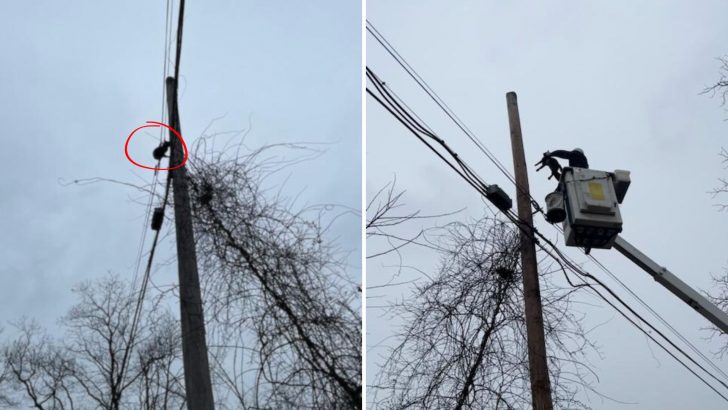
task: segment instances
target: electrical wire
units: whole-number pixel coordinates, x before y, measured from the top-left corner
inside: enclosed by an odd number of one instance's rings
[[[463,174],[461,170],[458,169],[450,162],[436,149],[418,134],[418,132],[413,128],[404,120],[400,117],[378,97],[369,89],[367,88],[367,93],[368,93],[394,116],[409,130],[422,142],[442,160],[467,182],[467,183],[480,192],[480,188],[476,184]]]
[[[123,381],[125,371],[130,360],[130,355],[143,309],[143,305],[149,281],[156,248],[161,230],[156,230],[147,261],[145,272],[142,280],[142,284],[137,299],[134,313],[132,318],[128,341],[125,348],[118,377],[119,382]],[[184,18],[184,0],[180,0],[179,15],[179,19],[177,29],[177,45],[175,65],[174,71],[176,80],[179,72],[179,65],[181,53],[183,18]],[[170,7],[170,1],[168,0],[167,5],[165,36],[164,77],[166,78],[168,69],[168,52],[171,35],[166,35],[171,31],[170,24],[171,20]],[[169,194],[171,183],[171,173],[169,170],[165,186],[165,192],[161,208],[163,215],[168,203]],[[151,205],[154,195],[154,190],[151,195],[146,217],[143,238],[145,238]],[[162,119],[164,119],[164,101],[166,93],[166,87],[164,87],[162,97],[163,101],[162,110]],[[155,170],[154,179],[154,187],[156,189],[157,173]],[[176,106],[176,83],[175,86],[175,96],[174,103]],[[161,137],[163,140],[163,130],[160,126]],[[161,162],[161,157],[157,164],[158,169]],[[140,261],[138,258],[137,267],[137,272]],[[134,281],[135,283],[137,274],[135,271]]]
[[[728,389],[728,384],[707,370],[686,352],[672,341],[667,336],[639,314],[620,297],[608,286],[603,282],[590,273],[584,270],[580,267],[572,260],[565,255],[547,238],[534,229],[535,234],[550,246],[555,251],[562,261],[566,263],[574,273],[590,279],[597,283],[601,287],[607,291],[608,293],[642,322],[646,324],[650,329],[658,334],[674,348],[694,364],[719,383]],[[542,250],[546,250],[541,244],[537,244]],[[710,363],[712,362],[703,356],[704,359]]]
[[[576,288],[581,287],[587,287],[597,296],[609,305],[631,324],[638,329],[681,365],[708,387],[725,400],[728,401],[728,398],[720,392],[712,385],[666,347],[661,343],[651,334],[645,330],[633,319],[626,314],[591,284],[584,280],[579,273],[574,271],[569,263],[569,270],[577,274],[583,285],[577,285],[573,284],[566,274],[564,266],[559,259],[544,248],[540,246],[548,255],[559,263],[567,279],[571,286]],[[716,377],[710,373],[698,364],[699,367],[714,378]],[[631,312],[644,321],[644,319],[633,311]],[[623,300],[616,298],[623,304]],[[689,356],[687,357],[695,363]],[[718,381],[725,386],[719,379]],[[591,279],[595,277],[590,275]],[[599,284],[603,287],[605,285]]]
[[[180,0],[179,13],[178,23],[177,30],[177,38],[176,57],[175,62],[174,77],[176,81],[179,76],[179,72],[181,56],[182,42],[182,38],[184,18],[185,6],[185,0]],[[176,95],[176,89],[175,92]]]
[[[527,192],[523,190],[517,185],[514,177],[492,152],[485,146],[469,128],[434,90],[401,55],[377,29],[369,20],[366,20],[367,26],[367,30],[377,41],[414,80],[457,126],[476,146],[510,181],[519,190],[525,195],[530,196],[532,205],[537,212],[544,213],[539,203]]]
[[[160,230],[157,230],[152,245],[149,256],[140,294],[137,303],[134,320],[132,322],[132,330],[129,338],[133,340],[134,330],[138,323],[149,278],[154,254],[159,236]],[[177,26],[177,43],[175,64],[174,71],[175,74],[174,105],[177,105],[177,78],[179,73],[181,54],[182,38],[185,4],[185,0],[180,0],[178,25]],[[170,191],[171,172],[168,171],[168,177],[166,182],[165,193],[162,205],[162,213],[165,210],[168,203],[169,189]]]
[[[151,212],[151,209],[158,182],[158,170],[155,168],[152,184],[152,192],[149,199],[145,214],[145,218],[141,235],[134,272],[131,283],[132,294],[137,286],[138,275],[141,264],[141,260],[146,239],[147,229]],[[164,123],[166,118],[164,106],[165,102],[166,88],[163,83],[168,71],[168,55],[170,39],[169,30],[171,17],[170,10],[170,0],[167,0],[166,4],[165,21],[165,33],[163,53],[163,68],[161,102],[161,109],[160,122]],[[159,143],[161,144],[164,139],[164,128],[160,127],[160,132]],[[161,159],[156,163],[156,168],[159,168]]]
[[[425,126],[417,121],[417,116],[412,114],[400,104],[397,101],[384,86],[384,84],[368,66],[367,69],[367,76],[385,101],[376,96],[368,87],[366,91],[393,115],[397,118],[406,126],[423,142],[444,161],[472,186],[484,195],[486,195],[487,183],[465,163],[460,159],[459,155],[446,144],[444,140],[436,135]],[[461,169],[457,169],[453,163],[443,157],[443,155],[423,139],[420,133],[433,140],[440,146],[452,157],[452,161]]]
[[[509,172],[505,166],[479,141],[465,124],[450,108],[417,72],[398,52],[375,27],[367,18],[366,22],[367,30],[375,39],[415,81],[428,95],[473,142],[491,161],[498,168],[515,184],[515,179]]]
[[[691,342],[668,322],[668,321],[631,289],[600,261],[592,255],[585,255],[597,266],[623,289],[631,295],[634,299],[657,319],[696,354],[702,358],[714,370],[722,375],[723,377],[728,378],[728,375],[703,353]],[[554,225],[554,228],[563,235],[563,230],[558,226]]]
[[[614,280],[662,323],[674,334],[679,338],[692,350],[712,366],[713,369],[728,379],[728,375],[725,372],[706,356],[695,346],[648,304],[635,293],[612,272],[595,257],[591,255],[587,255],[599,268]]]
[[[162,91],[161,105],[162,119],[163,123],[165,116],[166,88],[164,81],[167,76],[169,68],[169,50],[171,39],[170,24],[172,16],[170,12],[170,0],[167,0],[166,4],[165,27],[164,52],[163,61]],[[163,135],[164,129],[160,127],[160,145],[163,141]]]
[[[121,366],[118,378],[119,382],[122,382],[126,368],[130,360],[130,355],[136,334],[137,328],[140,320],[143,307],[143,303],[149,281],[153,261],[161,230],[156,230],[154,236],[149,254],[145,271],[142,281],[142,285],[136,302],[134,314],[132,318],[128,341],[126,345],[124,354],[122,358]],[[164,199],[162,205],[162,213],[167,205],[171,178],[167,178]]]

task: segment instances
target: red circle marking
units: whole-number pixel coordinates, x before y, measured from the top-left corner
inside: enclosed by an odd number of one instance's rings
[[[174,170],[183,166],[188,161],[188,150],[185,142],[178,131],[166,124],[154,121],[147,121],[148,125],[142,125],[133,130],[128,137],[125,144],[125,155],[130,162],[135,165],[142,168],[154,170]],[[182,163],[174,167],[162,168],[145,166],[134,161],[130,156],[128,152],[128,147],[130,140],[135,133],[141,129],[150,127],[155,128],[160,127],[161,125],[171,131],[181,142],[184,153],[184,157]]]

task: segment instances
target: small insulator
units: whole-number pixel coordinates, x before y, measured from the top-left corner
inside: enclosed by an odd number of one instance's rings
[[[161,228],[164,218],[164,209],[160,207],[156,207],[153,214],[152,218],[151,225],[152,230],[159,231]]]

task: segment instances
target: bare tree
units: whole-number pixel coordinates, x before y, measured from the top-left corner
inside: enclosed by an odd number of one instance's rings
[[[725,106],[728,99],[728,56],[718,58],[721,65],[719,69],[720,77],[715,83],[710,86],[706,87],[703,91],[704,94],[709,94],[714,97],[719,94],[721,101],[721,105]],[[719,178],[719,185],[710,192],[715,197],[722,195],[728,192],[728,181],[724,178]],[[719,154],[722,159],[723,164],[728,168],[728,152],[724,147]],[[716,205],[723,211],[728,210],[728,204],[723,203]]]
[[[728,193],[728,179],[724,178],[719,178],[719,185],[710,192],[714,198]],[[728,150],[722,147],[720,154],[719,154],[722,159],[722,163],[724,164],[724,168],[728,170]],[[724,203],[715,205],[722,211],[728,211],[728,204]]]
[[[708,297],[719,307],[724,311],[728,311],[728,269],[725,269],[722,276],[714,276],[713,279],[714,286],[712,287],[713,291],[708,294]],[[721,64],[720,70],[720,78],[712,85],[704,89],[703,93],[711,94],[711,96],[720,95],[721,99],[721,105],[725,106],[728,99],[728,57],[721,57],[719,60]],[[719,185],[710,192],[714,198],[728,193],[728,180],[725,178],[719,178]],[[726,169],[728,169],[728,150],[722,148],[719,154]],[[726,339],[719,352],[721,356],[725,355],[728,350],[728,339]],[[720,331],[717,327],[711,327],[713,336],[724,337],[724,333]],[[715,205],[722,211],[728,211],[728,204],[724,203],[720,203]]]
[[[373,386],[372,402],[376,407],[393,409],[416,408],[434,409],[445,408],[511,409],[531,406],[519,258],[519,238],[517,229],[504,222],[485,218],[467,224],[459,223],[450,225],[437,245],[442,253],[441,265],[432,280],[416,285],[412,297],[393,307],[407,321],[397,335],[399,342],[392,350]],[[580,387],[588,387],[589,368],[584,364],[584,351],[591,345],[585,337],[578,320],[569,309],[569,292],[548,284],[547,274],[542,274],[544,314],[552,385],[557,408],[587,408],[574,397]]]
[[[167,309],[155,304],[148,305],[141,316],[137,337],[130,341],[131,320],[138,296],[130,290],[129,284],[112,274],[93,281],[85,282],[74,289],[80,299],[58,323],[66,332],[64,339],[54,339],[34,321],[23,319],[16,324],[17,336],[3,344],[2,351],[3,372],[0,376],[0,384],[7,383],[13,390],[12,394],[0,395],[0,406],[27,405],[37,409],[65,410],[93,408],[111,409],[136,408],[148,410],[183,408],[185,401],[181,363],[181,348],[178,322]]]
[[[104,409],[119,409],[124,391],[135,381],[139,374],[138,369],[130,369],[130,373],[134,374],[134,378],[122,378],[122,369],[131,358],[131,349],[127,349],[131,327],[131,313],[135,308],[134,298],[130,297],[128,289],[117,276],[108,276],[97,282],[85,282],[73,289],[80,299],[62,320],[68,329],[67,346],[79,360],[79,369],[75,376],[86,395]]]
[[[138,408],[146,410],[184,408],[186,401],[184,386],[184,378],[181,360],[181,338],[179,322],[168,311],[164,311],[148,328],[148,337],[137,347],[136,352],[139,371],[139,381],[135,385],[139,398]]]
[[[24,318],[15,325],[18,332],[16,338],[5,343],[2,349],[3,370],[0,379],[1,387],[15,387],[14,393],[0,396],[0,406],[28,404],[37,409],[50,409],[59,410],[90,407],[108,409],[137,408],[146,410],[184,408],[185,400],[182,372],[179,324],[169,311],[157,305],[151,305],[142,314],[136,337],[130,342],[131,319],[137,300],[126,282],[112,275],[90,282],[86,282],[74,289],[80,298],[59,324],[68,331],[63,342],[52,338],[35,322]]]
[[[5,348],[3,348],[3,352],[0,356],[0,406],[9,407],[15,405],[15,404],[11,397],[12,395],[11,391],[12,387],[10,385],[12,382],[12,376],[4,351]],[[0,328],[0,334],[4,331]]]
[[[100,408],[114,410],[126,407],[131,398],[125,400],[124,394],[142,379],[148,388],[152,387],[151,375],[169,377],[160,368],[179,358],[179,348],[170,345],[179,342],[174,333],[170,333],[172,328],[168,314],[161,308],[147,304],[134,339],[130,339],[133,312],[136,306],[137,295],[130,291],[129,284],[115,275],[109,275],[92,282],[85,282],[73,289],[80,299],[61,320],[67,331],[65,346],[75,359],[76,367],[73,376],[88,400],[96,403]],[[177,395],[179,382],[157,380],[154,387],[159,388],[163,385],[175,388],[166,394]],[[144,403],[156,400],[156,393],[145,390]]]
[[[713,285],[707,295],[710,300],[723,311],[728,311],[728,269],[724,269],[724,272],[722,276],[713,276],[712,280]],[[710,330],[712,337],[716,337],[724,339],[718,352],[719,356],[724,356],[728,351],[728,335],[715,326],[711,325]]]
[[[15,325],[20,334],[3,348],[3,356],[7,369],[7,375],[12,379],[12,385],[20,387],[14,401],[8,397],[4,397],[3,404],[9,406],[18,403],[18,400],[27,399],[32,407],[40,410],[45,409],[61,410],[68,409],[74,409],[73,391],[74,387],[73,376],[75,365],[71,357],[47,335],[37,323],[23,318]]]
[[[262,187],[266,178],[297,161],[280,160],[274,153],[276,148],[300,149],[305,147],[289,144],[282,146],[269,146],[231,158],[198,149],[191,160],[190,173],[195,230],[203,280],[206,315],[211,323],[211,344],[216,346],[212,362],[218,365],[215,373],[230,390],[242,408],[270,409],[305,408],[361,408],[361,320],[356,284],[349,279],[341,252],[327,241],[327,206],[295,210],[279,195]],[[231,367],[231,362],[248,363],[247,367]],[[202,147],[208,141],[201,138]]]

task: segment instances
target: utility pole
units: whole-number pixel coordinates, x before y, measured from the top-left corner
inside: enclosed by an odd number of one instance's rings
[[[187,185],[186,167],[184,165],[171,171],[174,206],[180,299],[182,346],[187,408],[191,410],[214,410],[214,405],[207,351],[206,339],[194,237],[191,216],[190,200]],[[176,78],[168,77],[166,81],[167,101],[170,121],[169,125],[181,134],[181,128],[178,110]],[[180,139],[170,131],[169,136],[171,144],[170,168],[180,165],[185,157]]]
[[[544,327],[536,253],[532,229],[533,223],[530,193],[517,101],[516,92],[509,92],[506,96],[516,183],[518,215],[521,222],[520,244],[527,339],[532,400],[533,410],[549,410],[553,409],[545,343]]]

